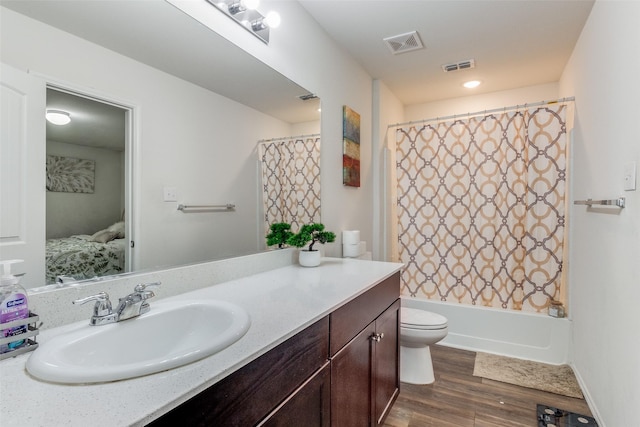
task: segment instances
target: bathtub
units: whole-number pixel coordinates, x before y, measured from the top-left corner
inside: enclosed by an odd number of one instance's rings
[[[491,353],[552,364],[565,364],[570,360],[569,347],[571,332],[571,321],[566,318],[556,318],[543,314],[536,314],[490,308],[448,303],[419,298],[402,296],[402,306],[421,309],[440,314],[447,318],[449,331],[447,337],[438,344],[463,349]]]

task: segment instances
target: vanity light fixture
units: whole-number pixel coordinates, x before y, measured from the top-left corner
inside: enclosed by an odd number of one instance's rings
[[[478,87],[481,83],[481,81],[475,80],[471,80],[473,81],[468,81],[463,84],[464,87],[470,89]]]
[[[267,44],[269,43],[269,34],[271,28],[277,28],[280,24],[280,16],[277,12],[271,11],[265,15],[256,10],[259,4],[259,0],[206,0],[211,4],[231,18],[241,26]]]
[[[46,109],[46,119],[51,123],[57,125],[65,125],[71,122],[70,113],[60,110],[50,109]]]
[[[269,11],[266,16],[255,21],[251,23],[253,32],[265,30],[267,28],[277,28],[280,24],[281,21],[280,16],[277,12]]]
[[[223,8],[227,8],[229,14],[233,16],[247,11],[248,10],[256,10],[259,4],[259,0],[240,0],[242,1],[220,2],[218,3],[219,7]]]

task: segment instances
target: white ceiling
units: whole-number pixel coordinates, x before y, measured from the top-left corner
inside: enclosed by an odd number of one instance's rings
[[[47,122],[46,129],[47,140],[120,151],[125,151],[125,131],[126,112],[124,109],[101,102],[48,88],[47,93],[47,109],[63,110],[70,114],[71,123],[66,125],[57,125]]]
[[[593,0],[507,0],[298,0],[335,41],[360,63],[372,77],[379,79],[406,105],[516,88],[558,81],[593,5]],[[416,30],[426,48],[396,55],[392,54],[382,39]],[[442,72],[441,65],[475,58],[477,68],[447,73]],[[481,80],[483,84],[472,91],[461,86],[467,80]]]

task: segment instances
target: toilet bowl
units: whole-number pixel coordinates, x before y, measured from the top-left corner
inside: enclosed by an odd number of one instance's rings
[[[446,337],[448,330],[447,319],[441,315],[423,310],[405,307],[401,307],[400,312],[401,323],[400,332],[400,381],[415,384],[431,384],[435,380],[430,350],[429,346],[438,342]]]

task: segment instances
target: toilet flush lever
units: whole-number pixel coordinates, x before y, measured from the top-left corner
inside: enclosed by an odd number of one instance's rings
[[[384,333],[373,333],[370,338],[371,340],[376,342],[380,342],[383,337],[384,339]]]

